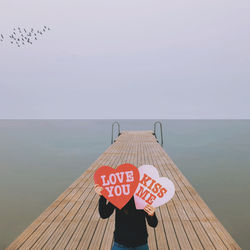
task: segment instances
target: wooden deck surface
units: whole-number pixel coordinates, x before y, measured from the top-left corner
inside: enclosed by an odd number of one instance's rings
[[[151,131],[124,131],[112,145],[69,187],[30,225],[26,229],[17,239],[13,241],[7,249],[110,249],[113,240],[114,222],[114,214],[108,219],[101,219],[98,212],[98,201],[99,197],[94,191],[93,175],[96,169],[103,165],[108,165],[114,168],[123,163],[129,163],[133,164],[137,167],[144,164],[150,164],[154,165],[162,176],[166,176],[174,182],[176,190],[174,198],[165,205],[157,208],[156,213],[159,221],[158,226],[154,229],[148,226],[149,238],[149,249],[241,249],[204,202],[185,177],[176,166],[153,136]]]

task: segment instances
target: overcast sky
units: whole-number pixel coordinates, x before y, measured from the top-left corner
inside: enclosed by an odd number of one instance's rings
[[[7,36],[15,27],[40,29],[44,25],[50,26],[51,30],[32,45],[21,47],[13,47],[8,41],[0,42],[0,118],[118,118],[167,118],[250,118],[250,0],[207,0],[203,1],[187,0],[180,1],[156,0],[40,0],[0,0],[0,32]]]

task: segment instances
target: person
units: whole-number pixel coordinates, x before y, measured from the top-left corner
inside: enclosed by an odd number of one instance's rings
[[[111,216],[114,210],[116,211],[115,215],[115,219],[114,242],[111,250],[148,250],[148,234],[146,224],[146,219],[149,226],[156,227],[158,223],[157,217],[155,213],[155,208],[150,205],[145,206],[144,210],[137,210],[135,206],[134,198],[133,196],[125,206],[121,209],[116,208],[112,203],[108,202],[102,194],[103,187],[102,187],[95,183],[95,192],[100,195],[99,202],[99,213],[101,218],[105,219]]]

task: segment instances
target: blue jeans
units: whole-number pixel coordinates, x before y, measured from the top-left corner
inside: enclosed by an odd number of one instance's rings
[[[148,244],[143,245],[136,247],[127,247],[118,243],[114,241],[114,243],[112,249],[113,250],[149,250]]]

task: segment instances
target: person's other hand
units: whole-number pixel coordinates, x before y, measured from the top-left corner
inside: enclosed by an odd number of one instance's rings
[[[155,212],[155,208],[152,206],[148,204],[144,207],[144,211],[145,211],[149,214],[147,215],[153,216]]]
[[[101,185],[95,184],[95,192],[99,195],[101,196],[102,194],[103,187],[99,186]]]

